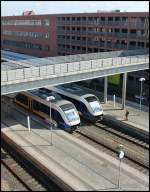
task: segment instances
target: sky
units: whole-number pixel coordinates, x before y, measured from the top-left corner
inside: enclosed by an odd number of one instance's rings
[[[32,10],[37,14],[47,14],[68,13],[78,13],[93,12],[97,12],[97,10],[103,10],[107,11],[119,9],[120,11],[135,12],[148,12],[149,10],[149,1],[1,1],[1,16],[21,15],[23,11]]]

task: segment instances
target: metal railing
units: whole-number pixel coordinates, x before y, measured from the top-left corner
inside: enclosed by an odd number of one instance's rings
[[[129,26],[139,28],[144,28],[146,27],[146,23],[144,22],[139,22],[141,21],[136,22],[132,21],[108,21],[109,20],[101,21],[86,21],[80,20],[82,21],[61,21],[57,22],[58,27],[59,26],[64,25],[86,25],[84,26],[88,25],[103,26],[120,26],[127,27]]]
[[[144,40],[148,40],[149,36],[142,35],[129,33],[115,32],[103,32],[91,30],[92,31],[88,30],[85,31],[81,30],[57,30],[57,34],[60,35],[68,34],[81,35],[98,35],[108,37],[106,36],[111,37],[126,38],[139,39]]]
[[[76,55],[75,54],[73,62],[71,56],[64,56],[64,62],[59,64],[60,63],[54,64],[49,64],[40,66],[24,67],[16,69],[9,69],[6,62],[5,66],[7,67],[4,67],[4,65],[1,71],[1,85],[13,84],[22,82],[27,81],[31,81],[40,79],[51,78],[59,76],[64,76],[71,75],[72,73],[76,74],[81,73],[85,73],[85,71],[91,72],[94,71],[107,68],[130,65],[137,65],[143,63],[149,63],[149,55],[145,54],[146,55],[138,55],[122,57],[103,58],[99,59],[100,58],[91,59],[86,58],[86,55],[85,57],[80,54],[81,55]],[[89,58],[90,58],[90,55],[88,54]],[[73,50],[76,51],[78,50]]]
[[[74,40],[70,39],[66,39],[58,38],[57,41],[58,44],[67,44],[71,46],[75,45],[78,46],[78,45],[81,46],[95,46],[97,48],[102,48],[100,47],[108,48],[125,49],[142,49],[144,48],[144,44],[143,46],[134,45],[130,45],[118,43],[118,44],[110,42],[106,42],[92,41]]]

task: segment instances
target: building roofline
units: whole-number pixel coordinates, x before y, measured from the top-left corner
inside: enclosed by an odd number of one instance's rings
[[[112,17],[112,15],[121,16],[119,15],[124,16],[122,15],[129,16],[136,16],[134,17],[143,16],[149,16],[149,12],[110,12],[112,11],[108,12],[107,11],[105,12],[86,12],[82,13],[84,12],[80,13],[65,13],[49,14],[38,14],[26,16],[22,15],[18,15],[6,16],[1,16],[1,18],[23,18],[23,17],[27,18],[41,16],[43,17],[48,16],[78,16],[76,15],[81,16],[85,16],[87,15],[89,16],[92,15],[90,16],[94,15],[92,16],[96,15],[94,16],[99,15],[109,15],[107,16],[111,15]]]

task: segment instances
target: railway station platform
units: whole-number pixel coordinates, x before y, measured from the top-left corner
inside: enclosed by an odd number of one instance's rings
[[[11,144],[15,144],[18,149],[19,149],[41,169],[54,180],[57,184],[61,185],[62,188],[66,190],[84,191],[88,190],[111,191],[143,191],[148,190],[149,186],[149,177],[141,173],[137,170],[127,165],[122,161],[120,183],[121,181],[121,187],[119,190],[118,187],[119,160],[95,148],[82,141],[70,134],[58,129],[53,130],[52,133],[53,145],[50,144],[51,133],[47,126],[38,122],[31,120],[31,131],[28,130],[27,125],[27,121],[25,115],[18,112],[13,112],[13,115],[10,115],[2,119],[1,128],[1,135],[7,138]]]
[[[110,118],[119,123],[118,121],[119,121],[124,124],[127,125],[131,126],[135,129],[142,131],[148,134],[149,132],[149,111],[148,107],[144,106],[143,105],[143,110],[141,111],[138,109],[139,105],[134,103],[132,106],[133,102],[127,102],[125,110],[121,109],[121,104],[117,102],[116,103],[114,108],[114,102],[112,101],[108,101],[107,104],[104,104],[102,103],[103,108],[105,117],[106,117],[108,121],[109,119]],[[126,109],[129,111],[128,120],[126,120],[125,113],[126,113]]]

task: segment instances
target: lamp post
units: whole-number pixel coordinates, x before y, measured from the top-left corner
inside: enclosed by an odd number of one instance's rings
[[[50,108],[50,123],[51,137],[51,145],[53,145],[52,142],[52,124],[51,111],[51,101],[56,99],[55,98],[54,96],[50,96],[45,99],[49,102]]]
[[[121,168],[121,160],[122,160],[124,156],[124,152],[121,148],[118,152],[119,164],[119,172],[118,183],[118,187],[120,190],[120,182]]]
[[[141,83],[140,96],[140,112],[141,110],[141,106],[142,94],[142,82],[145,81],[145,78],[141,77],[143,78],[140,78],[139,80]]]

